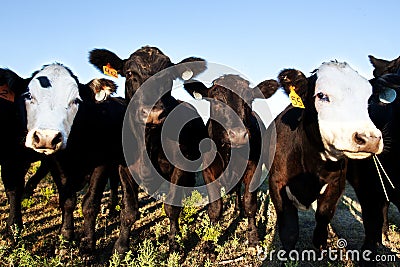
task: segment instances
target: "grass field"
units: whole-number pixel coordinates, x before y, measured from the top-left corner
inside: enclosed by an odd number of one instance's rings
[[[74,215],[77,235],[76,241],[70,243],[60,239],[59,230],[61,222],[61,212],[58,206],[58,196],[55,186],[50,177],[42,181],[31,198],[23,201],[23,214],[24,226],[17,246],[11,247],[3,235],[8,211],[8,205],[3,186],[0,186],[0,230],[2,234],[0,241],[0,266],[149,266],[258,266],[281,266],[275,254],[270,260],[271,250],[280,250],[280,242],[276,230],[276,218],[274,209],[269,197],[267,184],[263,186],[259,193],[259,209],[257,220],[261,242],[258,253],[248,249],[246,234],[247,221],[234,212],[234,197],[227,195],[224,199],[224,213],[222,221],[216,226],[209,223],[205,208],[190,207],[199,200],[199,196],[194,195],[186,200],[187,206],[181,218],[181,236],[178,240],[183,249],[181,253],[169,253],[167,242],[169,223],[163,211],[163,204],[150,198],[144,193],[140,192],[140,219],[135,222],[131,237],[131,251],[122,259],[112,254],[112,247],[118,235],[119,219],[108,216],[109,211],[105,209],[109,194],[108,190],[104,194],[102,208],[96,224],[97,243],[95,259],[88,262],[79,255],[79,237],[83,220],[80,201],[84,192],[79,192],[78,205]],[[339,238],[347,240],[347,245],[342,251],[360,249],[364,236],[360,208],[352,188],[348,186],[342,198],[330,227],[329,245],[336,249]],[[378,266],[400,266],[400,214],[391,206],[389,218],[390,222],[389,238],[379,250],[380,255],[394,255],[396,262],[379,263]],[[314,226],[314,210],[300,212],[300,237],[297,246],[297,251],[313,250],[311,239]],[[332,261],[325,260],[308,262],[307,261],[291,262],[286,266],[357,266],[356,262],[344,259]],[[203,247],[206,242],[213,242],[215,246],[215,253],[205,253]],[[32,174],[38,164],[34,164],[28,176]]]

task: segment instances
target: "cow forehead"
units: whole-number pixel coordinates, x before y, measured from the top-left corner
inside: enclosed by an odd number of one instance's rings
[[[70,72],[64,67],[58,64],[54,64],[45,67],[35,75],[29,84],[29,91],[37,97],[44,95],[64,96],[63,99],[68,100],[72,97],[76,97],[79,93],[78,85],[76,80],[72,77]]]
[[[328,94],[337,96],[338,98],[345,97],[349,95],[354,95],[354,99],[358,97],[362,99],[369,97],[372,93],[372,87],[366,78],[363,77],[354,70],[346,63],[340,63],[333,62],[329,63],[324,63],[317,71],[317,78],[316,82],[315,93],[322,92]]]

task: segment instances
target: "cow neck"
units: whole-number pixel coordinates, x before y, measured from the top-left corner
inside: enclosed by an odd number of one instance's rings
[[[220,154],[225,164],[227,164],[229,161],[231,148],[229,144],[222,142],[225,129],[216,122],[214,122],[211,118],[207,123],[206,128],[207,126],[208,136],[215,142],[218,153]],[[215,134],[218,133],[218,135]]]
[[[161,146],[161,133],[162,125],[164,124],[159,124],[157,125],[146,125],[145,128],[145,142],[147,153],[151,161],[154,163],[157,158],[159,149]],[[144,150],[143,153],[145,153]],[[145,155],[140,155],[143,156]]]
[[[400,101],[396,100],[393,104],[393,115],[391,123],[391,127],[393,128],[390,134],[391,134],[390,139],[392,140],[388,140],[391,142],[391,151],[395,153],[399,153],[400,145],[400,122],[399,124],[400,118]]]

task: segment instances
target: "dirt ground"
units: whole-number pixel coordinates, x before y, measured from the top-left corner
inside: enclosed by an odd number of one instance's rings
[[[109,211],[105,207],[109,200],[109,190],[104,193],[102,208],[96,224],[97,241],[95,258],[88,262],[79,255],[79,238],[83,220],[80,203],[85,190],[78,193],[79,197],[77,209],[74,214],[77,236],[76,241],[69,243],[60,238],[61,211],[58,207],[58,197],[56,188],[50,176],[40,183],[33,196],[23,202],[23,218],[24,224],[19,242],[14,248],[4,236],[5,225],[8,214],[8,205],[4,188],[0,186],[0,266],[191,266],[281,266],[276,253],[281,247],[276,228],[276,218],[274,209],[269,197],[268,188],[265,181],[259,193],[259,211],[257,217],[260,240],[260,246],[257,252],[248,249],[246,234],[247,221],[234,212],[234,197],[229,195],[224,198],[224,215],[219,227],[209,226],[205,207],[189,209],[181,219],[182,236],[179,240],[183,252],[172,254],[168,252],[167,238],[169,223],[163,211],[163,204],[150,198],[143,192],[140,193],[140,218],[135,222],[131,236],[131,252],[123,260],[112,254],[112,247],[118,235],[119,218],[110,218]],[[351,187],[347,186],[330,226],[329,246],[343,253],[350,250],[356,250],[361,247],[364,236],[360,206]],[[400,213],[391,205],[389,214],[390,226],[389,238],[379,250],[380,255],[392,255],[396,262],[381,262],[377,266],[400,266]],[[300,252],[314,249],[311,242],[314,225],[314,210],[299,212],[300,236],[296,249]],[[342,260],[302,261],[288,263],[287,266],[358,266],[356,261],[346,260],[344,256]],[[210,240],[215,240],[215,253],[205,253],[204,244]],[[28,178],[38,165],[34,164]]]

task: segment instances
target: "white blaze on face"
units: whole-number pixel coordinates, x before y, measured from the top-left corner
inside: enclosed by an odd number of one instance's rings
[[[68,70],[60,64],[53,64],[47,66],[35,75],[28,86],[29,88],[30,98],[26,99],[27,123],[28,132],[25,145],[41,153],[50,154],[66,147],[68,137],[70,133],[73,121],[78,110],[78,104],[80,99],[78,85],[76,81]]]
[[[331,63],[325,63],[317,70],[317,79],[315,89],[315,106],[318,113],[318,121],[321,135],[325,148],[325,153],[320,154],[325,159],[336,160],[345,155],[351,158],[359,159],[367,157],[373,154],[378,154],[382,152],[383,144],[381,132],[377,129],[371,120],[368,113],[368,100],[372,93],[372,88],[369,82],[355,71],[346,63],[329,62]]]

